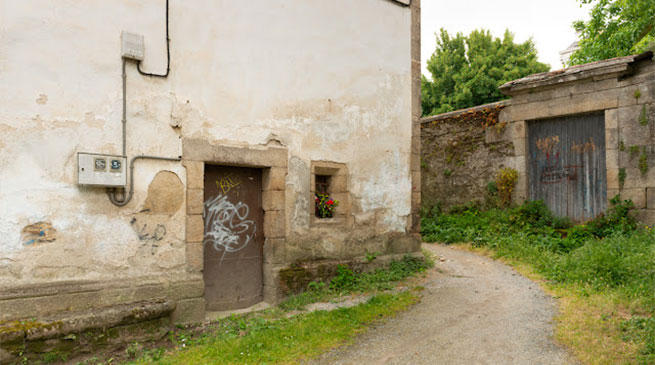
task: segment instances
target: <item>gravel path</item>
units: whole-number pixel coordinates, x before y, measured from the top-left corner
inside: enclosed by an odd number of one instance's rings
[[[436,265],[442,272],[432,271],[427,278],[421,303],[384,324],[375,327],[356,339],[352,345],[329,352],[314,362],[320,364],[575,364],[575,360],[562,348],[554,344],[552,339],[553,327],[552,318],[556,311],[556,302],[541,290],[538,285],[517,273],[509,267],[484,257],[440,245],[425,244],[426,248],[442,258]]]

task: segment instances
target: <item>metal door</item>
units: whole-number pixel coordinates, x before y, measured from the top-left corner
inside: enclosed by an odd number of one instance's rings
[[[204,188],[204,273],[206,310],[215,311],[245,308],[263,300],[263,242],[262,174],[260,169],[205,165]]]
[[[606,209],[606,178],[604,113],[570,116],[536,121],[528,123],[529,181],[529,195],[531,200],[542,200],[556,215],[568,217],[575,221],[585,221],[594,218]]]

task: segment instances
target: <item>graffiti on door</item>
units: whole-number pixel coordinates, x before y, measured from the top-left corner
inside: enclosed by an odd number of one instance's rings
[[[211,198],[204,202],[205,232],[203,244],[211,244],[218,251],[223,251],[223,257],[229,252],[236,252],[246,247],[254,239],[256,232],[256,226],[253,220],[248,220],[249,208],[246,204],[239,202],[235,204],[229,201],[226,195],[219,194],[215,197]]]
[[[583,167],[579,165],[568,165],[562,166],[562,160],[558,151],[553,155],[546,153],[546,160],[544,165],[541,169],[540,176],[540,182],[543,184],[556,184],[565,180],[570,182],[578,179],[578,169]]]
[[[556,215],[568,217],[576,221],[584,221],[594,218],[605,210],[606,204],[605,128],[604,113],[564,116],[555,118],[531,121],[528,125],[529,170],[528,175],[530,200],[543,200]]]
[[[263,234],[262,169],[205,164],[203,202],[204,227],[203,246],[203,278],[205,285],[206,310],[217,311],[245,308],[263,300],[263,252],[264,238]]]

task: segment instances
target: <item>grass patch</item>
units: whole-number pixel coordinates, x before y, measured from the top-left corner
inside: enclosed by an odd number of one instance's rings
[[[458,208],[446,214],[435,214],[422,220],[422,233],[425,241],[450,243],[469,242],[469,248],[502,260],[516,267],[522,273],[543,283],[548,292],[560,300],[560,312],[557,339],[572,348],[580,360],[590,363],[655,363],[655,258],[655,232],[647,227],[638,227],[628,213],[633,204],[615,197],[612,206],[605,215],[584,225],[573,225],[565,219],[554,217],[542,202],[529,202],[519,207],[483,211],[473,206]]]
[[[388,267],[365,273],[357,273],[345,266],[339,266],[337,275],[328,282],[313,282],[309,284],[306,292],[291,297],[282,305],[265,311],[238,316],[233,316],[200,326],[180,327],[170,333],[168,340],[155,346],[147,346],[137,343],[130,344],[119,357],[133,360],[133,364],[159,363],[163,364],[254,363],[287,363],[310,359],[328,350],[348,342],[356,335],[366,330],[370,324],[392,316],[399,311],[406,309],[419,300],[420,287],[395,293],[383,293],[388,289],[395,289],[401,281],[422,272],[434,265],[433,255],[424,251],[425,257],[406,256],[400,260],[391,262]],[[291,315],[289,311],[302,309],[308,304],[321,301],[337,300],[346,295],[364,292],[375,294],[368,301],[350,308],[342,308],[331,311],[320,311]]]
[[[329,311],[318,311],[285,318],[280,312],[275,310],[245,317],[231,317],[214,322],[211,329],[196,339],[185,333],[176,335],[177,348],[160,355],[156,358],[145,356],[132,363],[137,364],[157,363],[163,364],[284,363],[295,362],[312,358],[330,349],[348,342],[354,335],[364,332],[369,325],[394,315],[399,311],[406,309],[420,299],[415,293],[408,291],[397,294],[380,294],[357,306]]]
[[[380,268],[368,273],[357,273],[346,266],[340,264],[337,269],[337,275],[328,282],[310,282],[305,292],[291,296],[279,306],[284,310],[299,310],[311,303],[331,300],[354,293],[389,290],[394,288],[398,282],[422,272],[434,265],[434,260],[429,254],[424,252],[424,257],[405,256],[402,260],[394,261],[386,268]]]

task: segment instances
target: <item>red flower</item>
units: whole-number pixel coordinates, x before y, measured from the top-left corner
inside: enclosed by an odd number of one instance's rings
[[[316,202],[319,202],[319,198],[317,196],[315,199]]]
[[[325,203],[328,205],[333,205],[334,201],[333,203],[333,200],[330,200]]]

